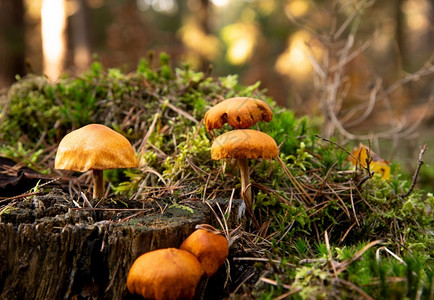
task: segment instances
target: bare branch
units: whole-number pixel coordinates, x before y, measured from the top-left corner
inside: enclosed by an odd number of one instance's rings
[[[378,78],[375,83],[364,103],[344,113],[342,110],[349,86],[348,75],[345,67],[368,50],[377,38],[378,32],[374,33],[372,37],[361,43],[356,43],[355,30],[348,30],[353,23],[364,13],[365,9],[373,4],[375,0],[365,0],[361,1],[351,1],[342,3],[335,1],[329,11],[317,6],[317,10],[321,13],[329,14],[332,20],[328,32],[321,30],[314,25],[301,18],[296,18],[289,9],[285,10],[286,15],[293,24],[307,31],[322,44],[324,51],[320,61],[314,54],[312,46],[306,41],[307,57],[316,75],[313,79],[315,87],[319,90],[321,96],[319,100],[325,116],[325,123],[323,132],[325,137],[329,137],[337,132],[346,140],[364,139],[377,140],[381,138],[391,138],[395,140],[411,137],[424,119],[425,113],[418,117],[417,121],[409,123],[404,116],[398,119],[393,114],[392,106],[388,101],[388,96],[402,86],[434,74],[433,57],[429,58],[426,64],[417,71],[406,75],[389,86],[383,89],[382,85],[383,80]],[[368,134],[357,134],[350,132],[349,128],[359,125],[373,115],[376,106],[380,101],[384,101],[388,114],[390,129]],[[352,12],[341,22],[339,17],[348,11]]]
[[[346,124],[346,127],[352,127],[358,125],[364,121],[370,116],[377,101],[377,96],[378,92],[381,88],[382,80],[381,78],[377,78],[377,79],[374,86],[371,90],[367,109],[364,112],[359,118],[351,122]]]
[[[365,3],[361,3],[361,6],[357,9],[355,9],[351,15],[347,17],[347,18],[341,25],[338,30],[334,33],[333,38],[335,40],[337,40],[341,35],[344,31],[351,23],[357,16],[361,15],[361,11],[370,6],[373,4],[374,4],[375,0],[370,0],[372,1],[366,1]]]
[[[418,159],[418,165],[413,175],[411,185],[407,192],[404,194],[400,196],[404,198],[405,198],[409,196],[412,192],[415,186],[420,169],[424,162],[423,161],[423,155],[427,148],[427,144],[423,145],[420,151]]]
[[[407,74],[407,75],[394,83],[388,88],[384,91],[384,96],[391,94],[394,91],[398,88],[410,82],[417,81],[421,79],[423,77],[428,76],[434,73],[434,65],[430,62],[428,62],[422,67],[417,71],[414,73]]]

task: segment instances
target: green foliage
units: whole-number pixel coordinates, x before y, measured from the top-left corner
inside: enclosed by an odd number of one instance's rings
[[[39,158],[43,152],[43,149],[39,149],[34,151],[25,147],[22,142],[18,142],[14,145],[6,144],[0,146],[0,152],[2,155],[23,163],[27,166],[36,169],[40,172],[44,174],[49,173],[49,169],[43,168],[36,164]]]
[[[290,162],[289,164],[293,167],[299,167],[301,170],[306,171],[306,167],[308,167],[308,163],[307,161],[313,157],[312,155],[308,153],[305,149],[305,143],[301,142],[298,149],[296,149],[296,151],[295,155],[291,154],[285,157],[285,160]]]
[[[168,179],[174,182],[184,177],[186,172],[194,172],[191,167],[194,165],[201,165],[204,161],[209,160],[210,142],[206,135],[204,127],[198,129],[192,126],[192,130],[187,132],[186,134],[179,134],[184,140],[178,144],[177,151],[174,156],[168,157],[164,162],[162,166],[163,168],[163,177]],[[209,171],[209,169],[205,169],[204,171]]]
[[[2,121],[0,125],[0,139],[5,140],[9,140],[15,144],[24,134],[35,142],[47,131],[54,136],[54,129],[50,125],[54,126],[55,122],[60,118],[60,110],[57,104],[54,96],[55,92],[55,88],[45,79],[41,77],[32,76],[27,79],[21,79],[18,84],[11,87],[8,94],[8,106],[2,108]]]
[[[113,189],[116,195],[122,194],[127,195],[131,198],[132,194],[138,190],[140,185],[143,178],[143,174],[142,174],[136,170],[132,169],[122,171],[124,176],[125,176],[124,181],[120,181],[118,175],[110,178],[110,181],[114,183]],[[109,170],[109,172],[106,172],[105,176],[110,177],[109,173],[114,172],[118,173],[120,170]]]
[[[301,119],[296,118],[293,111],[278,107],[274,103],[270,103],[273,110],[273,118],[271,122],[267,123],[264,122],[260,123],[260,129],[273,137],[278,145],[282,144],[281,148],[281,152],[286,153],[293,153],[300,147],[300,143],[303,141],[308,148],[312,146],[313,139],[314,135],[318,133],[318,128],[313,120],[309,124],[306,117],[300,118]]]
[[[406,298],[404,299],[429,299],[432,292],[432,282],[433,274],[432,263],[429,256],[405,255],[402,259],[383,246],[375,250],[371,248],[364,252],[359,259],[355,260],[345,268],[344,272],[334,273],[344,261],[349,261],[367,245],[362,243],[354,246],[345,246],[341,248],[331,246],[331,250],[335,271],[331,266],[328,258],[328,250],[324,243],[315,245],[318,254],[317,258],[308,260],[300,260],[296,266],[288,262],[288,258],[278,257],[280,263],[272,263],[274,271],[271,275],[272,279],[276,281],[277,285],[270,286],[265,284],[260,284],[254,292],[255,295],[263,295],[267,298],[272,298],[283,294],[288,290],[293,291],[289,299],[352,299],[361,297],[361,292],[357,291],[352,286],[348,286],[342,282],[350,282],[374,299]],[[305,241],[297,238],[295,247],[300,254],[305,253],[311,248]]]
[[[328,276],[327,272],[321,269],[316,266],[303,266],[296,269],[296,274],[292,286],[299,290],[299,295],[302,299],[323,298],[327,298],[327,292],[324,283]]]
[[[407,242],[406,246],[410,249],[423,248],[430,251],[434,250],[434,241],[432,235],[431,229],[434,225],[434,214],[433,210],[434,204],[432,194],[423,195],[421,191],[412,192],[407,198],[403,199],[398,195],[406,191],[409,184],[407,180],[401,180],[395,177],[389,182],[382,179],[381,176],[374,176],[371,180],[366,183],[365,196],[367,201],[373,205],[374,211],[367,216],[366,223],[371,224],[370,231],[370,235],[385,235],[393,231],[397,236],[401,235],[404,236]],[[395,225],[393,228],[391,224]]]

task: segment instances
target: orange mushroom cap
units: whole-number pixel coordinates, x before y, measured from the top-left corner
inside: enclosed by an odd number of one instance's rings
[[[254,159],[259,158],[270,159],[276,157],[278,154],[278,150],[277,145],[273,138],[265,133],[259,131],[248,129],[233,130],[220,135],[214,141],[211,147],[211,158],[215,160],[227,158],[243,158]]]
[[[224,236],[202,229],[197,229],[183,241],[179,249],[188,251],[197,257],[203,269],[209,278],[216,273],[218,269],[222,266],[228,255],[229,249],[227,240]]]
[[[124,136],[104,125],[98,124],[90,124],[73,131],[66,135],[60,142],[55,160],[55,169],[61,169],[79,171],[83,172],[89,170],[97,170],[138,167],[138,161],[133,148],[128,140]]]
[[[195,294],[196,288],[204,272],[197,258],[189,252],[173,248],[166,248],[148,252],[137,258],[131,267],[127,279],[127,285],[128,291],[132,294],[137,294],[147,299],[167,300],[176,299],[192,299]]]
[[[248,128],[263,120],[269,122],[272,118],[273,114],[268,104],[264,101],[257,99],[245,97],[236,97],[227,99],[219,103],[207,111],[204,117],[205,124],[208,131],[221,128],[226,122],[231,126],[237,129],[241,129]]]

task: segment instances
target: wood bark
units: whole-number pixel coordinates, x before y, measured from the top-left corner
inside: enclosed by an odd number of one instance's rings
[[[168,206],[163,210],[158,209],[147,214],[147,206],[141,213],[139,209],[135,217],[132,211],[127,217],[124,212],[109,210],[75,209],[71,206],[66,196],[50,195],[36,196],[23,200],[23,206],[2,215],[0,221],[0,299],[121,299],[128,296],[125,285],[129,268],[139,255],[152,250],[169,247],[178,247],[189,234],[194,231],[197,224],[206,223],[211,224],[215,223],[214,216],[207,205],[197,200],[187,205],[193,208],[194,214],[182,208]]]

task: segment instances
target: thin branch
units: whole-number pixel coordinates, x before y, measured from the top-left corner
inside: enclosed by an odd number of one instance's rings
[[[335,72],[339,69],[341,69],[351,61],[364,52],[373,44],[373,39],[367,41],[360,46],[355,50],[349,54],[347,53],[345,56],[341,58],[337,64],[330,68],[330,72]],[[350,39],[350,36],[353,40],[354,38],[353,34],[349,36]],[[351,46],[352,48],[352,43]]]
[[[332,268],[334,275],[336,279],[338,278],[337,275],[338,274],[336,270],[335,264],[334,264],[332,255],[329,240],[327,230],[324,233],[326,246],[327,248],[329,262]]]
[[[406,76],[397,81],[387,88],[384,92],[385,96],[388,95],[394,91],[401,86],[402,86],[410,82],[416,81],[420,79],[423,77],[428,76],[434,73],[434,66],[431,62],[424,65],[424,66],[414,73],[407,74]]]
[[[279,156],[277,156],[277,160],[281,166],[284,172],[288,177],[298,192],[299,192],[306,202],[307,202],[308,199],[310,203],[314,204],[313,200],[312,199],[302,186],[296,179],[288,169]]]
[[[368,294],[361,288],[353,283],[349,281],[342,279],[339,278],[338,281],[339,282],[355,290],[364,298],[368,300],[374,300],[374,298],[373,298]]]
[[[44,192],[42,191],[39,191],[35,192],[25,193],[15,196],[14,196],[0,200],[0,204],[2,202],[10,201],[18,199],[23,198],[30,196],[42,194]]]
[[[394,137],[395,139],[408,137],[411,136],[424,119],[424,115],[419,117],[417,122],[413,122],[408,128],[408,122],[404,122],[404,119],[398,120],[391,119],[391,128],[385,131],[362,135],[351,133],[348,128],[359,124],[367,119],[373,113],[375,104],[382,100],[387,100],[388,95],[395,91],[398,88],[410,82],[416,81],[423,77],[431,75],[434,71],[434,67],[432,64],[432,58],[428,59],[426,64],[414,73],[408,74],[391,85],[386,89],[380,93],[381,84],[381,80],[377,79],[375,85],[371,91],[367,103],[353,109],[350,111],[359,110],[361,106],[365,109],[361,116],[347,124],[344,123],[349,119],[350,113],[343,118],[340,116],[341,110],[341,103],[345,97],[345,92],[340,89],[344,85],[345,72],[344,67],[358,57],[370,47],[376,39],[376,34],[352,51],[356,40],[354,34],[348,33],[343,39],[343,34],[354,21],[357,16],[361,16],[364,9],[375,2],[371,0],[365,0],[362,4],[357,6],[353,5],[353,12],[339,25],[333,26],[329,34],[321,35],[315,31],[314,26],[308,27],[306,21],[301,21],[293,16],[289,10],[286,11],[288,18],[296,25],[310,32],[316,40],[323,44],[325,53],[323,57],[323,61],[319,62],[313,54],[310,45],[306,43],[308,51],[307,55],[316,75],[314,79],[319,79],[320,82],[318,86],[323,88],[323,96],[321,100],[327,120],[326,125],[324,130],[325,136],[331,136],[336,130],[346,139],[352,140],[359,139],[373,139]],[[337,10],[334,14],[343,14],[339,9],[333,8]],[[332,61],[336,63],[330,65]]]
[[[419,127],[423,120],[424,120],[429,108],[429,106],[433,101],[434,97],[432,96],[431,96],[426,104],[424,111],[420,114],[418,119],[415,121],[413,123],[409,128],[401,133],[405,136],[409,135],[412,133],[413,133],[416,128]]]
[[[279,284],[277,281],[269,279],[270,278],[260,277],[259,280],[266,283],[270,284],[274,286],[280,286],[288,290],[295,290],[292,286],[282,283]],[[299,289],[295,289],[297,291],[301,290]]]
[[[138,151],[141,163],[143,161],[142,156],[144,152],[145,147],[150,137],[150,136],[154,130],[155,126],[160,114],[157,112],[155,115],[153,120],[144,137],[141,144],[140,145]]]
[[[416,184],[416,183],[420,169],[424,162],[423,161],[423,155],[427,148],[427,144],[423,145],[420,151],[418,159],[418,164],[416,169],[415,172],[412,177],[412,181],[410,187],[406,193],[400,196],[403,198],[405,198],[409,196],[412,192]]]
[[[165,101],[159,98],[158,99],[158,100],[161,104],[166,105],[171,109],[181,115],[193,122],[197,124],[199,121],[197,120],[187,112],[177,107],[169,102],[170,101]]]
[[[329,169],[326,174],[320,186],[316,191],[314,196],[313,197],[313,201],[315,200],[317,196],[321,193],[325,186],[330,175],[337,163],[336,161]],[[332,188],[331,190],[334,192]]]
[[[349,259],[344,261],[337,266],[337,274],[341,273],[343,271],[352,263],[358,259],[368,250],[372,247],[379,244],[383,242],[383,240],[376,240],[372,242],[371,242],[368,244],[355,254],[354,254],[352,258]]]
[[[355,156],[350,152],[342,146],[335,142],[329,139],[322,137],[318,135],[315,135],[315,137],[319,138],[334,145],[338,147],[344,151],[350,156],[357,161],[358,164],[362,165],[362,164],[358,157]]]
[[[353,182],[351,179],[350,184],[350,199],[352,208],[354,215],[354,217],[358,226],[359,228],[360,226],[360,224],[358,220],[356,212],[355,207],[353,196]]]
[[[397,255],[387,248],[388,247],[383,246],[383,247],[378,248],[376,252],[376,259],[378,263],[380,260],[380,251],[383,250],[384,250],[391,255],[401,263],[405,265],[406,265],[405,261]]]
[[[361,4],[359,8],[354,10],[352,14],[346,19],[340,27],[334,34],[333,36],[334,40],[337,40],[344,31],[358,15],[361,15],[361,11],[366,8],[370,6],[376,2],[372,0],[370,1],[365,1],[367,2]]]
[[[358,125],[364,121],[370,116],[377,101],[377,98],[378,92],[381,88],[382,80],[381,78],[377,78],[377,79],[374,86],[371,90],[369,99],[368,104],[368,106],[361,116],[355,120],[351,122],[346,124],[346,127],[352,127]]]

